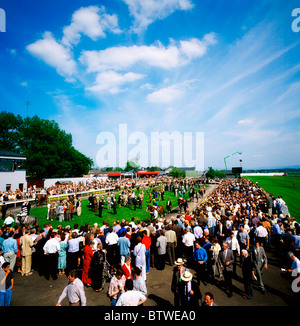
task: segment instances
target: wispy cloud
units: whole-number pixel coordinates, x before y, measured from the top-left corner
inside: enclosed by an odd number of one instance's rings
[[[192,60],[205,54],[209,46],[216,44],[216,36],[213,32],[204,36],[202,40],[196,39],[195,38],[176,42],[171,40],[170,46],[164,46],[159,42],[153,45],[140,45],[111,47],[104,50],[96,51],[82,51],[82,54],[79,59],[81,63],[87,66],[87,72],[94,72],[107,69],[124,70],[138,64],[146,65],[148,67],[152,67],[166,69],[170,69],[189,64]]]
[[[195,6],[191,0],[136,0],[123,0],[128,6],[130,14],[134,19],[133,27],[132,29],[135,33],[139,33],[147,29],[148,26],[156,20],[160,20],[165,18],[174,12],[178,10],[185,11],[190,10]]]
[[[127,84],[138,80],[143,78],[145,76],[144,75],[131,72],[123,74],[120,74],[114,71],[109,70],[111,71],[107,71],[101,72],[97,75],[96,80],[93,86],[89,87],[85,89],[94,93],[107,93],[114,94],[118,93],[122,91],[121,87],[125,84]]]

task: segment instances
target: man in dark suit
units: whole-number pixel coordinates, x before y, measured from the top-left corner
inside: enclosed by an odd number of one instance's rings
[[[99,209],[98,207],[99,212],[99,216],[102,217],[102,214],[104,206],[104,198],[103,196],[99,198]]]
[[[245,294],[243,297],[244,299],[248,299],[249,300],[252,298],[253,294],[252,280],[253,270],[253,262],[251,258],[251,257],[246,249],[243,249],[242,252],[243,259],[242,266],[243,281],[244,283]]]
[[[175,263],[176,267],[174,267],[173,272],[171,286],[171,290],[174,295],[174,306],[181,306],[180,287],[181,282],[183,282],[182,280],[182,276],[186,271],[190,271],[184,266],[184,262],[182,258],[178,258]]]
[[[216,235],[219,243],[221,246],[224,241],[225,241],[227,233],[226,235],[226,227],[223,222],[222,220],[219,220],[217,225],[216,228]]]
[[[223,271],[224,278],[225,282],[225,287],[227,291],[228,289],[228,297],[232,297],[232,283],[233,271],[234,255],[232,250],[228,248],[227,243],[223,242],[222,245],[222,249],[223,249],[219,254],[219,258],[218,256],[220,266]]]

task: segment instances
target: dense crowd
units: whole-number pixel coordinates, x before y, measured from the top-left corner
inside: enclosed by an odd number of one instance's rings
[[[39,187],[33,186],[23,190],[17,189],[16,190],[0,191],[0,203],[10,202],[11,201],[22,200],[35,199],[38,194],[56,195],[69,194],[76,194],[81,192],[92,191],[103,189],[115,188],[120,189],[126,188],[143,187],[152,184],[162,182],[166,183],[171,182],[169,177],[165,176],[160,176],[158,177],[150,177],[137,179],[129,178],[119,179],[115,179],[104,177],[96,178],[92,178],[81,181],[75,181],[69,184],[66,183],[58,184],[48,187]]]
[[[226,179],[221,182],[211,194],[191,211],[187,206],[183,213],[165,218],[150,218],[146,221],[116,219],[112,226],[103,219],[101,225],[77,225],[53,228],[50,221],[39,230],[26,226],[13,228],[3,227],[0,232],[1,260],[9,264],[9,270],[5,264],[5,277],[13,283],[13,272],[19,271],[23,275],[30,276],[34,270],[48,279],[56,280],[59,274],[66,273],[70,281],[58,299],[57,305],[61,304],[62,300],[67,297],[70,305],[87,305],[84,287],[91,287],[97,292],[103,292],[105,281],[109,282],[107,294],[110,305],[134,305],[143,304],[147,299],[147,276],[152,267],[162,272],[167,264],[174,267],[170,288],[174,295],[174,306],[196,306],[200,304],[215,305],[212,293],[201,294],[200,283],[213,283],[224,277],[224,289],[230,298],[233,294],[232,279],[240,268],[243,279],[245,291],[243,298],[250,299],[253,295],[253,278],[255,278],[262,293],[266,291],[263,280],[263,271],[268,267],[267,252],[273,250],[289,273],[300,267],[299,259],[300,241],[299,224],[282,210],[284,203],[281,197],[275,198],[256,185],[245,179],[233,180]],[[172,191],[177,194],[195,187],[195,183],[187,179],[170,180],[166,181]],[[192,199],[197,197],[197,192],[194,192]]]

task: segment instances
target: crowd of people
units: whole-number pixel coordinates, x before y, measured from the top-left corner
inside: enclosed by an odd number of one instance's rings
[[[216,305],[213,294],[209,292],[202,295],[200,283],[222,284],[229,298],[234,294],[232,280],[240,271],[245,290],[242,298],[249,299],[253,296],[253,279],[257,279],[257,285],[263,294],[266,290],[263,280],[263,271],[268,268],[267,252],[273,250],[288,272],[300,267],[299,259],[300,241],[299,225],[294,218],[284,214],[282,210],[282,198],[275,199],[261,188],[245,179],[231,180],[225,178],[205,200],[201,202],[191,212],[187,206],[183,213],[162,218],[150,218],[145,221],[117,219],[112,226],[103,219],[101,225],[90,224],[52,228],[51,221],[39,230],[25,226],[13,229],[4,227],[0,230],[0,256],[3,262],[8,263],[11,271],[18,271],[25,276],[30,276],[34,270],[48,279],[57,279],[59,274],[67,274],[69,282],[56,303],[60,305],[63,299],[67,297],[70,305],[87,305],[84,287],[90,287],[96,292],[103,292],[105,281],[110,282],[106,293],[111,306],[129,305],[143,305],[147,298],[147,276],[153,268],[163,272],[167,263],[174,268],[170,289],[174,295],[174,306]],[[179,179],[168,182],[171,189],[178,194],[195,187],[195,182],[187,179]],[[191,198],[197,198],[195,192]],[[219,283],[221,277],[224,281]]]

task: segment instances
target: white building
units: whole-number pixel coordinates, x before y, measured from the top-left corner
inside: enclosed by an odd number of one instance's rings
[[[23,189],[27,189],[26,175],[26,171],[22,167],[26,159],[26,157],[20,154],[12,152],[6,151],[0,151],[0,192],[5,192],[10,190],[14,191],[17,189],[23,191]]]

